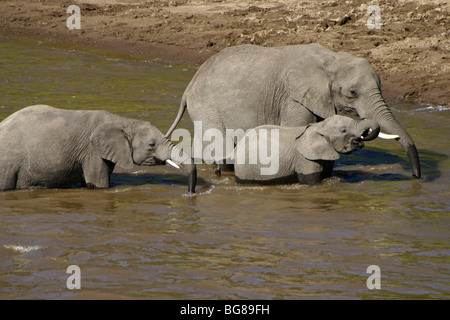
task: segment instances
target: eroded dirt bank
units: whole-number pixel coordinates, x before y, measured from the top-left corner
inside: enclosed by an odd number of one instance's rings
[[[252,1],[215,0],[209,1],[171,0],[150,1],[126,0],[107,1],[101,0],[62,1],[52,0],[31,1],[17,0],[0,0],[0,32],[10,37],[27,36],[44,41],[49,41],[67,44],[76,48],[85,45],[139,58],[159,58],[166,62],[177,63],[200,64],[210,56],[226,47],[248,43],[269,46],[312,43],[316,42],[336,51],[347,51],[369,59],[382,79],[383,92],[389,101],[400,99],[449,106],[450,60],[450,1],[426,0],[370,1],[359,0],[337,1],[299,1],[295,0],[273,1],[266,0]],[[81,8],[81,29],[68,30],[66,21],[70,15],[65,11],[73,3]],[[366,24],[371,15],[366,10],[372,4],[379,5],[381,29],[370,29]]]

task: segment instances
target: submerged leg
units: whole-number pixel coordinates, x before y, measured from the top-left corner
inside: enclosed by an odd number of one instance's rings
[[[217,164],[217,166],[215,170],[214,171],[217,176],[221,176],[222,171],[227,172],[233,172],[234,170],[234,164]]]
[[[115,165],[113,162],[103,159],[99,157],[92,157],[84,162],[82,166],[83,167],[84,183],[81,184],[89,189],[100,188],[109,188],[110,184],[110,177]]]
[[[0,171],[0,191],[15,189],[16,188],[17,180],[17,170],[14,168],[2,168]]]

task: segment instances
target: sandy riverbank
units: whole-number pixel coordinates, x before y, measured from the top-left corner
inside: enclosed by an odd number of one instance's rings
[[[335,51],[346,51],[369,59],[382,79],[383,92],[389,101],[400,99],[449,106],[450,70],[450,1],[427,0],[371,1],[358,0],[340,1],[299,1],[293,0],[273,1],[269,0],[249,1],[219,0],[206,1],[176,0],[143,1],[133,0],[72,0],[68,1],[46,0],[37,1],[11,0],[1,0],[0,5],[0,32],[10,37],[25,36],[42,41],[63,43],[75,47],[88,46],[140,58],[159,58],[165,62],[185,64],[200,64],[212,55],[225,47],[247,43],[270,46],[308,43],[317,42]],[[77,4],[81,10],[81,30],[69,30],[65,24],[69,15],[66,11],[70,4]],[[381,29],[368,29],[367,24],[367,8],[371,3],[380,5]]]

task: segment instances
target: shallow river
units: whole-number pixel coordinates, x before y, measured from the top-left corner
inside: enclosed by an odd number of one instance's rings
[[[419,298],[450,299],[449,241],[450,181],[450,110],[439,106],[402,104],[392,106],[395,115],[412,136],[420,153],[423,179],[412,179],[405,154],[398,143],[378,140],[367,143],[365,149],[337,161],[334,177],[312,187],[298,185],[250,187],[236,185],[232,173],[216,177],[211,166],[199,165],[198,195],[187,197],[186,176],[169,166],[141,167],[113,173],[112,188],[104,190],[71,189],[59,190],[29,190],[0,192],[0,299],[37,298],[52,299],[97,298],[192,299],[274,299],[335,298],[363,299],[386,298]],[[68,109],[101,109],[143,120],[149,120],[165,133],[175,117],[182,93],[196,71],[196,67],[163,65],[156,60],[138,61],[49,47],[36,43],[9,42],[0,37],[0,120],[26,106],[40,103]],[[80,266],[81,289],[68,290],[66,282],[70,274],[65,272],[70,265]],[[366,270],[371,264],[379,267],[381,289],[369,290],[365,281],[373,274]],[[186,113],[179,127],[192,130],[193,126]]]

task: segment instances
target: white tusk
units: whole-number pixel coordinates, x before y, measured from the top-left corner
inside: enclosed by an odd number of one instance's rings
[[[399,137],[400,136],[396,135],[385,134],[381,132],[380,132],[378,136],[379,138],[384,139],[398,139]]]
[[[180,169],[180,166],[171,160],[169,159],[167,159],[166,162],[167,163],[172,166],[178,169]]]

